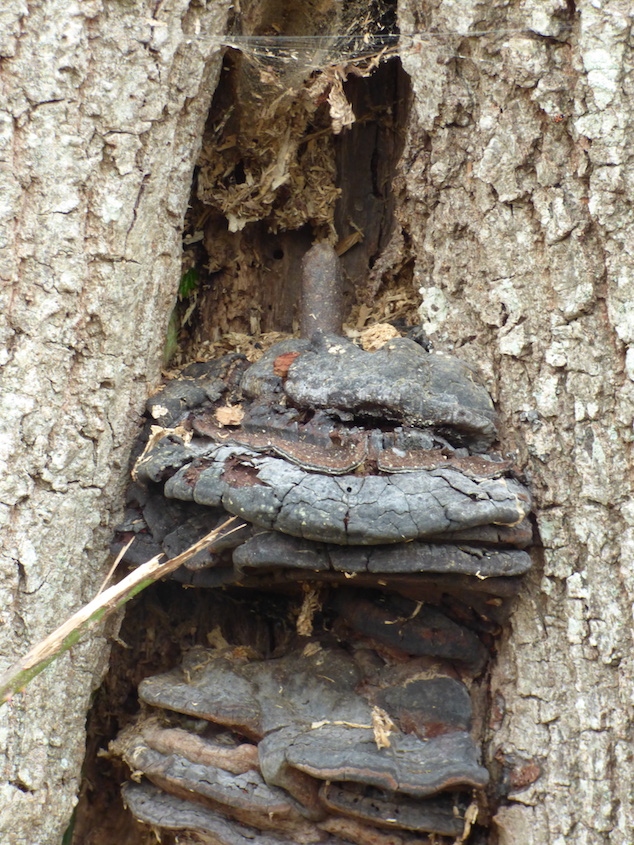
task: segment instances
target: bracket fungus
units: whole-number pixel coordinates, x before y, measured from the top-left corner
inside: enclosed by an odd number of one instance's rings
[[[530,496],[515,468],[490,449],[497,436],[495,411],[488,395],[466,363],[429,352],[409,338],[395,338],[373,353],[332,332],[341,321],[328,302],[337,300],[338,269],[333,250],[322,245],[310,251],[304,262],[303,338],[278,342],[254,365],[235,354],[188,368],[148,402],[148,415],[158,424],[136,464],[125,517],[114,547],[121,547],[135,537],[124,558],[132,565],[159,551],[173,557],[233,513],[244,521],[241,529],[190,560],[174,577],[193,586],[283,594],[301,606],[296,630],[263,654],[237,643],[189,650],[180,666],[140,683],[141,715],[112,744],[141,780],[124,787],[125,802],[137,817],[160,829],[188,829],[212,843],[338,843],[422,845],[461,835],[472,796],[485,790],[490,775],[482,765],[472,718],[472,692],[485,668],[508,607],[530,565]]]

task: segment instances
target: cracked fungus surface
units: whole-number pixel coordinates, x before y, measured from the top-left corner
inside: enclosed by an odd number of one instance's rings
[[[265,649],[217,636],[212,647],[193,648],[173,670],[145,679],[138,688],[142,711],[112,745],[141,781],[124,786],[125,801],[136,817],[160,829],[190,829],[226,845],[251,841],[423,845],[433,833],[439,843],[463,833],[474,794],[482,806],[490,773],[481,765],[473,698],[511,600],[530,565],[530,496],[515,468],[490,449],[497,433],[493,404],[469,367],[456,359],[431,354],[408,338],[395,338],[371,354],[344,338],[317,334],[310,340],[286,340],[272,347],[255,365],[236,354],[190,367],[150,400],[147,439],[135,466],[126,517],[114,546],[135,540],[124,555],[131,564],[157,553],[178,554],[232,514],[241,518],[239,529],[193,557],[174,577],[185,585],[224,589],[228,608],[235,595],[277,594],[285,608],[257,618],[268,632]]]

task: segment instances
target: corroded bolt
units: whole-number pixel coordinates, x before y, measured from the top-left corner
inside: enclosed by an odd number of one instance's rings
[[[325,242],[313,246],[305,255],[302,262],[302,281],[300,311],[300,330],[302,338],[311,338],[316,331],[338,335],[342,335],[342,299],[343,277],[339,259],[333,247]]]

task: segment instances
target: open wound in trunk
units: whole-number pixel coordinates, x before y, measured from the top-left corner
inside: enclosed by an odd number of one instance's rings
[[[114,545],[120,549],[133,537],[124,559],[134,565],[161,551],[171,558],[234,514],[242,527],[192,559],[175,576],[181,583],[233,596],[273,596],[268,643],[230,642],[220,636],[208,646],[191,648],[179,665],[140,683],[141,714],[111,745],[135,775],[124,787],[124,800],[135,817],[161,830],[187,830],[209,843],[353,843],[379,845],[452,841],[467,829],[489,778],[478,743],[487,666],[512,599],[530,565],[530,496],[515,468],[495,453],[496,415],[489,396],[467,365],[451,356],[430,353],[412,337],[395,337],[372,353],[337,333],[338,261],[331,248],[322,243],[307,252],[303,273],[302,338],[278,342],[253,365],[237,353],[190,366],[148,401],[147,443],[135,466],[126,517]]]

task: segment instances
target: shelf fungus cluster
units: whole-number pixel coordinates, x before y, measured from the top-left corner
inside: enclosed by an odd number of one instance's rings
[[[491,450],[496,437],[496,416],[488,394],[464,362],[429,352],[409,337],[394,338],[373,353],[342,337],[331,312],[321,321],[318,301],[305,303],[304,338],[277,343],[254,365],[236,354],[191,366],[148,402],[148,412],[156,426],[136,464],[127,514],[116,541],[122,546],[134,535],[125,557],[133,565],[161,552],[172,558],[234,514],[240,527],[191,559],[175,576],[185,584],[222,590],[225,596],[279,596],[296,611],[292,625],[279,623],[268,645],[218,641],[210,648],[193,647],[178,667],[140,683],[141,715],[112,744],[136,775],[124,788],[125,801],[135,816],[161,830],[189,830],[197,841],[225,845],[295,843],[410,845],[456,840],[473,819],[473,798],[485,790],[489,776],[481,762],[472,702],[511,600],[530,565],[530,496],[511,465]],[[314,298],[320,279],[338,273],[328,249],[313,248],[305,263],[304,296]]]

